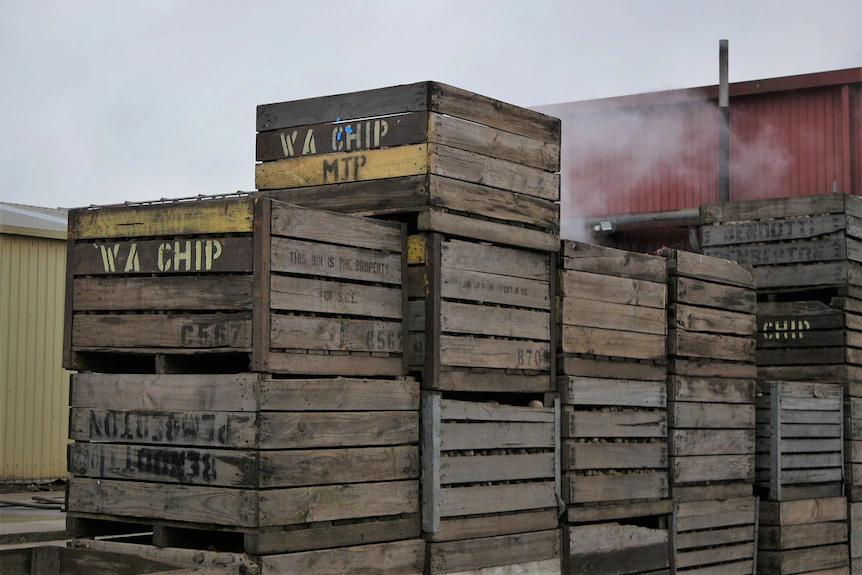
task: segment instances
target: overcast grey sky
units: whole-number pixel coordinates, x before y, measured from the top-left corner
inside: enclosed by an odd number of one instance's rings
[[[167,1],[0,0],[0,200],[48,206],[78,206],[253,189],[255,105],[433,79],[521,105],[536,105],[716,83],[718,39],[731,39],[731,81],[737,81],[862,66],[862,43],[858,31],[862,10],[861,0],[727,0],[723,2],[686,0],[486,0]]]

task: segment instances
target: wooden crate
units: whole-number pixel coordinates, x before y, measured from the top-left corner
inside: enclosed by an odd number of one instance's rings
[[[525,575],[543,575],[560,573],[561,552],[560,529],[551,529],[542,531],[489,537],[472,538],[464,540],[427,543],[426,569],[427,575],[470,575],[478,573],[485,575],[509,575],[515,573]]]
[[[545,530],[557,526],[559,487],[559,455],[555,447],[559,441],[557,405],[547,408],[525,407],[445,399],[437,392],[426,392],[423,396],[422,419],[423,450],[422,454],[423,530],[430,541],[445,541]]]
[[[757,561],[757,573],[765,575],[788,575],[804,573],[849,573],[849,560],[847,526],[847,503],[844,497],[777,502],[761,501],[760,506]]]
[[[833,384],[820,384],[805,382],[765,382],[757,382],[762,394],[757,399],[757,470],[756,487],[771,501],[781,501],[838,496],[843,494],[844,455],[843,428],[843,396],[841,386]]]
[[[420,230],[454,233],[456,229],[468,237],[549,251],[558,251],[559,212],[561,120],[435,82],[422,82],[417,84],[258,106],[256,186],[263,193],[299,205],[367,215],[410,214]]]
[[[554,390],[551,303],[553,299],[551,275],[553,257],[545,253],[459,240],[438,234],[418,234],[408,237],[408,361],[411,372],[421,373],[424,389],[462,391],[544,393]]]
[[[250,370],[305,375],[394,376],[404,374],[402,324],[407,301],[401,276],[406,264],[405,236],[399,224],[301,208],[264,198],[239,197],[230,199],[74,210],[70,214],[64,366],[68,368],[119,372],[233,372]]]
[[[562,373],[570,375],[588,375],[567,370],[565,358],[580,359],[612,359],[664,365],[668,332],[665,314],[667,295],[665,261],[661,258],[569,241],[562,244],[558,275],[558,311],[559,337],[558,352],[563,359]],[[570,367],[574,369],[577,362],[572,361]]]
[[[668,495],[667,399],[665,382],[561,376],[558,382],[563,409],[562,414],[562,495],[570,510],[577,506],[616,505],[665,499]]]
[[[842,193],[825,194],[702,205],[700,209],[700,243],[705,254],[754,265],[759,293],[769,292],[820,289],[841,287],[856,292],[862,280],[862,241],[862,200]]]
[[[668,527],[644,526],[619,522],[609,522],[583,525],[564,525],[562,529],[563,559],[563,573],[569,575],[628,575],[652,573],[669,573],[671,552]]]
[[[756,554],[758,501],[754,496],[730,499],[690,502],[676,502],[674,511],[672,533],[675,552],[675,568],[677,573],[733,573],[741,575],[754,575]]]
[[[76,536],[97,536],[118,528],[114,523],[140,524],[154,531],[154,543],[167,546],[214,545],[258,555],[273,554],[415,538],[420,535],[419,496],[419,384],[411,379],[282,379],[262,374],[248,373],[228,375],[185,375],[74,374],[71,395],[69,464],[68,512],[70,532]]]

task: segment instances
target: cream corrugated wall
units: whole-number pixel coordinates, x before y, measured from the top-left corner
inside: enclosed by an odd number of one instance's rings
[[[68,427],[68,372],[62,369],[64,286],[66,249],[64,241],[16,235],[0,234],[0,480],[34,480],[58,478],[66,475],[66,451]]]

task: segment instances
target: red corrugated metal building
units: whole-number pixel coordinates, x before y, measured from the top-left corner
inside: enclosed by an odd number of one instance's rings
[[[693,207],[718,200],[718,86],[710,86],[538,107],[542,111],[563,118],[562,217],[566,235],[581,237],[586,224],[593,225],[603,218],[613,223],[615,233],[605,234],[602,242],[647,252],[662,246],[689,247],[688,227]],[[730,84],[731,105],[730,200],[824,193],[833,190],[862,195],[862,68],[835,71]]]

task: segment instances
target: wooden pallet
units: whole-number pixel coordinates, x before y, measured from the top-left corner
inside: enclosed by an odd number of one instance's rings
[[[754,266],[759,293],[820,289],[859,285],[862,278],[862,219],[862,201],[852,195],[826,194],[702,205],[700,209],[700,242],[704,253]]]
[[[423,389],[455,391],[541,393],[553,391],[554,352],[552,344],[552,318],[553,284],[551,274],[553,257],[545,253],[459,240],[433,233],[412,235],[408,239],[408,361],[411,372],[422,373]]]
[[[557,251],[550,238],[559,232],[559,185],[561,120],[432,81],[412,85],[258,106],[256,185],[261,192],[300,205],[368,215],[420,214],[419,219],[441,219],[446,215],[486,222],[473,227],[476,233],[504,237],[509,229],[508,244]],[[493,241],[490,237],[468,236]]]
[[[820,384],[804,382],[757,382],[762,395],[757,398],[757,467],[756,488],[773,502],[839,496],[843,493],[844,456],[843,425],[843,398],[841,386],[833,384]]]
[[[215,368],[247,371],[249,353],[253,370],[304,375],[394,376],[404,374],[402,325],[406,307],[403,274],[406,267],[406,238],[399,224],[305,209],[264,198],[238,198],[154,205],[75,210],[71,211],[64,364],[68,368],[127,372],[125,364],[106,361],[120,355],[149,357],[148,371],[192,370],[208,362],[200,357],[183,366],[175,357],[211,354],[240,355],[245,361]]]
[[[426,392],[423,398],[422,424],[424,445],[422,454],[423,530],[428,541],[446,541],[545,530],[557,526],[559,487],[559,455],[555,447],[559,443],[558,406],[540,408],[443,399],[439,392]]]
[[[846,499],[841,497],[778,502],[760,501],[760,524],[758,538],[757,573],[765,575],[786,575],[802,573],[849,573],[849,560]]]
[[[468,575],[479,573],[490,575],[507,575],[513,573],[528,575],[544,575],[550,573],[560,573],[561,553],[560,529],[552,529],[543,531],[488,537],[474,538],[455,541],[427,542],[426,575]]]
[[[582,525],[564,525],[562,531],[563,573],[569,574],[600,575],[629,575],[653,573],[668,573],[671,565],[672,552],[666,521],[661,525],[644,526],[623,521]]]
[[[757,555],[757,517],[758,501],[754,496],[731,499],[675,503],[672,532],[675,552],[674,562],[677,573],[734,573],[742,575],[754,575]]]
[[[68,506],[70,517],[89,520],[124,521],[155,527],[169,545],[213,537],[212,531],[235,532],[222,540],[243,552],[267,554],[413,538],[419,536],[419,384],[413,380],[329,379],[287,379],[248,373],[231,375],[168,375],[74,374],[71,395],[69,468],[73,476],[69,483]],[[113,526],[92,523],[93,535]]]

